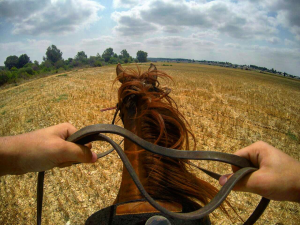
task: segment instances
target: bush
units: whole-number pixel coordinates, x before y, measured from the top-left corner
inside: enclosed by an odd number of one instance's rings
[[[57,70],[59,74],[60,73],[65,72],[65,69],[62,67]]]
[[[43,66],[47,68],[51,68],[52,66],[52,65],[51,61],[47,60],[41,64],[43,65]]]
[[[9,71],[1,70],[0,73],[0,86],[8,82],[9,81],[9,77],[8,73],[11,73]]]
[[[34,70],[30,67],[24,67],[20,69],[19,70],[19,74],[27,73],[29,75],[34,75]]]
[[[81,62],[77,60],[73,60],[71,64],[73,67],[81,67],[82,65],[82,63]]]
[[[51,71],[51,68],[48,68],[46,67],[42,69],[42,72],[46,73]]]
[[[101,67],[102,66],[101,61],[95,61],[93,64],[94,67]]]
[[[111,57],[108,62],[111,64],[117,64],[118,63],[118,59],[114,57]]]
[[[40,70],[39,66],[35,64],[33,64],[31,68],[35,71],[36,71]]]
[[[54,65],[56,69],[57,69],[64,66],[64,61],[62,60],[58,60],[60,61],[57,61]]]
[[[36,73],[34,72],[33,68],[29,67],[27,68],[25,68],[25,70],[28,74],[33,75]]]

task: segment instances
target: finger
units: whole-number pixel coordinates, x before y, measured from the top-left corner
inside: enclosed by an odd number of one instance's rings
[[[78,130],[79,129],[75,128],[72,124],[68,123],[63,123],[52,127],[51,128],[54,134],[59,136],[63,139],[66,139]]]
[[[59,168],[63,168],[71,166],[75,163],[77,162],[64,162],[66,163],[62,163],[58,165]]]
[[[261,179],[261,176],[256,171],[252,173],[247,175],[240,180],[236,183],[233,189],[234,191],[249,192],[256,193],[257,186],[259,186],[259,184],[257,184],[257,181]],[[222,175],[219,179],[219,184],[222,186],[224,186],[227,181],[233,176],[233,173],[231,174]]]
[[[225,174],[227,175],[222,175],[219,179],[219,184],[222,186],[224,186],[227,181],[233,174]]]
[[[64,123],[62,124],[65,128],[66,130],[67,128],[67,137],[66,135],[65,140],[67,138],[77,131],[78,129],[73,126],[72,124],[68,123]]]
[[[247,177],[243,178],[241,179],[243,180],[238,181],[236,185],[234,186],[233,190],[236,191],[247,191],[246,188],[245,188],[249,178]],[[219,184],[222,186],[224,186],[229,179],[233,176],[233,173],[229,174],[222,175],[219,179]]]
[[[84,145],[90,149],[92,149],[92,143],[91,142]]]
[[[259,146],[257,145],[260,145],[259,142],[255,142],[257,143],[251,144],[251,145],[239,150],[236,152],[234,154],[247,159],[257,168],[259,168]]]
[[[60,152],[63,154],[64,162],[74,161],[84,163],[92,163],[97,161],[97,155],[93,152],[87,147],[82,145],[75,144],[70,142],[65,142],[64,149],[64,150]]]
[[[232,170],[234,173],[238,171],[238,170],[241,168],[236,166],[232,165],[231,164]]]

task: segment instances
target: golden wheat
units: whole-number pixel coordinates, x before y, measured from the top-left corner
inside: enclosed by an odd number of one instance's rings
[[[258,140],[263,140],[282,150],[298,160],[300,156],[300,82],[285,78],[256,72],[193,64],[174,64],[164,68],[161,63],[157,63],[158,69],[166,72],[173,77],[175,82],[167,84],[162,80],[162,85],[168,85],[172,90],[171,96],[175,99],[180,109],[190,123],[197,138],[197,150],[211,150],[232,153]],[[1,90],[0,105],[1,136],[18,134],[42,128],[64,122],[69,122],[78,128],[97,123],[111,123],[114,111],[99,112],[104,108],[115,106],[117,93],[118,83],[112,88],[112,83],[115,78],[115,66],[80,70],[69,73],[65,76],[51,76]],[[43,208],[43,224],[49,224],[83,224],[87,217],[98,210],[112,204],[117,194],[121,179],[122,165],[118,155],[114,153],[92,164],[78,165],[62,169],[56,168],[46,172],[45,183],[45,194]],[[36,215],[36,188],[37,176],[34,172],[20,176],[6,176],[0,178],[0,224],[34,224]],[[272,202],[257,224],[298,224],[300,206],[294,203],[280,202]],[[260,197],[247,193],[234,193],[230,193],[230,199],[243,219],[247,218],[256,206]],[[219,173],[230,173],[230,166],[219,163],[202,161],[194,163]],[[214,224],[228,224],[232,223],[221,213],[217,210],[212,218]],[[94,143],[93,147],[96,152],[102,152],[109,148],[108,144]],[[217,182],[196,171],[195,173],[218,186]],[[140,65],[145,71],[149,64]],[[241,223],[237,218],[233,218],[234,223]],[[112,136],[118,142],[120,137]]]

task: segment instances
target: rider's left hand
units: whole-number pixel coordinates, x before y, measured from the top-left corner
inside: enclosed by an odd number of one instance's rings
[[[29,172],[36,172],[48,170],[57,167],[66,167],[71,165],[75,162],[92,163],[97,160],[97,155],[91,151],[91,143],[84,146],[65,141],[69,136],[78,130],[72,125],[68,123],[64,123],[58,125],[15,136],[5,137],[0,138],[1,147],[0,148],[0,175],[11,174],[23,174]]]

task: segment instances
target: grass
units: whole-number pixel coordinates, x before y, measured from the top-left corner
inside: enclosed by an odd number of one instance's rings
[[[59,102],[63,100],[67,100],[68,98],[68,94],[62,94],[61,96],[60,94],[58,98],[54,98],[53,101],[55,102]]]
[[[291,140],[298,141],[298,139],[296,135],[289,130],[287,134],[287,135]]]
[[[66,74],[59,74],[61,75],[57,75],[57,77],[65,77],[69,75]]]
[[[29,90],[31,88],[24,88],[20,90],[20,93],[24,92]]]
[[[170,95],[176,102],[180,110],[189,122],[196,137],[198,150],[209,150],[232,153],[258,140],[263,140],[282,150],[298,160],[300,159],[300,82],[282,77],[248,71],[194,64],[177,63],[164,68],[161,63],[155,63],[158,69],[164,71],[173,77],[174,83],[161,81],[161,85],[170,87],[172,91]],[[62,82],[55,75],[35,80],[18,86],[0,90],[0,107],[8,116],[0,116],[0,136],[14,135],[42,128],[64,122],[70,122],[78,129],[89,125],[101,123],[111,124],[114,111],[100,112],[100,109],[116,106],[117,98],[118,81],[112,88],[112,83],[116,76],[114,67],[104,67],[73,71],[69,77]],[[94,212],[112,204],[117,195],[121,179],[122,165],[117,155],[114,153],[92,164],[83,164],[61,169],[56,168],[46,172],[45,181],[45,193],[43,207],[43,224],[62,224],[70,220],[70,224],[84,224],[85,219]],[[0,224],[34,224],[36,213],[36,189],[37,173],[29,173],[21,176],[6,176],[0,178]],[[300,205],[295,203],[273,201],[256,224],[298,224]],[[238,193],[232,192],[230,198],[240,216],[245,219],[250,215],[259,200],[258,196],[247,193]],[[230,167],[220,163],[202,161],[195,164],[218,173],[230,173]],[[232,224],[220,211],[215,212],[216,217],[211,217],[213,224]],[[107,144],[95,142],[92,147],[98,154],[110,148]],[[197,172],[203,179],[210,181],[219,188],[218,184],[205,176]],[[148,69],[150,64],[139,65],[144,71]],[[120,137],[112,136],[116,142],[120,141]],[[120,120],[117,125],[123,126]],[[21,93],[26,88],[31,89]]]
[[[31,119],[29,119],[25,122],[27,123],[31,123],[33,121],[32,117]]]

